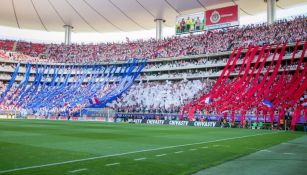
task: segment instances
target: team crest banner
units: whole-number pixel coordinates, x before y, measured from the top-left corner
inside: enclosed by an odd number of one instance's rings
[[[220,8],[208,10],[205,13],[205,19],[206,17],[205,24],[204,30],[208,30],[212,29],[221,28],[239,25],[238,8],[237,4],[233,6],[231,6]]]
[[[201,12],[192,14],[181,15],[176,17],[176,33],[177,35],[190,33],[199,32],[206,30],[216,29],[228,27],[235,26],[239,25],[238,6],[239,5],[235,5],[231,6],[226,7],[207,10],[205,12]]]

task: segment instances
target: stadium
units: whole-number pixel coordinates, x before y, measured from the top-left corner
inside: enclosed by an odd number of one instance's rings
[[[272,175],[307,174],[307,63],[307,0],[84,0],[2,0],[0,10],[0,175],[56,175],[60,174],[155,175],[193,174],[198,175],[221,174],[229,175],[268,174]]]

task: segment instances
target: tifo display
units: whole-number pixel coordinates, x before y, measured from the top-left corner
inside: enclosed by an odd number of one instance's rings
[[[184,120],[193,121],[197,120],[218,121],[224,118],[234,126],[243,126],[247,121],[268,122],[273,126],[280,128],[286,120],[290,128],[295,129],[296,123],[304,123],[306,116],[306,101],[307,97],[306,88],[306,42],[306,17],[297,17],[292,20],[281,20],[270,26],[263,24],[241,27],[236,27],[219,30],[207,31],[201,34],[171,38],[159,41],[154,40],[130,42],[121,44],[77,45],[38,44],[16,41],[1,41],[0,48],[5,49],[2,53],[3,62],[2,67],[3,77],[7,81],[1,80],[1,109],[6,111],[2,117],[7,118],[25,117],[39,119],[61,119],[107,121],[103,112],[94,113],[87,109],[94,108],[104,110],[105,106],[114,111],[109,117],[113,122],[116,116],[121,114],[150,119],[148,112],[158,117],[169,113],[176,117],[171,120]],[[122,60],[130,58],[148,58],[142,60],[132,59],[127,62],[115,62],[84,65],[77,64],[72,62],[89,62],[104,60],[103,55],[111,61],[119,60],[112,57],[112,53],[121,54]],[[153,49],[149,55],[143,54],[147,47]],[[164,54],[176,52],[180,49],[182,54]],[[156,59],[149,58],[170,57],[176,58]],[[67,62],[64,64],[55,64],[49,62]],[[91,59],[86,59],[87,54],[91,54]],[[121,52],[122,48],[130,52]],[[41,61],[37,65],[32,61]],[[69,59],[66,55],[74,56]],[[13,62],[19,59],[21,62]]]
[[[280,0],[226,0],[219,1],[207,0],[121,0],[58,0],[32,1],[1,0],[0,18],[0,175],[72,175],[76,174],[97,175],[207,175],[211,174],[224,175],[300,175],[306,174],[307,136],[307,25],[307,0],[292,1]]]

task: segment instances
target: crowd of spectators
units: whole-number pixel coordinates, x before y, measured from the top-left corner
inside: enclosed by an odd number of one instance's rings
[[[0,49],[3,50],[12,51],[14,46],[15,41],[9,40],[0,40]]]
[[[8,96],[7,96],[3,99],[4,100],[0,102],[0,110],[20,110],[20,108],[15,108],[14,105],[10,105],[10,99],[9,101]],[[0,81],[0,93],[2,96],[3,91],[4,93],[8,84],[3,82],[4,81]],[[7,93],[7,94],[11,94],[9,95],[13,94],[13,93],[15,90],[17,86],[17,85],[15,82],[13,85]]]
[[[0,57],[6,59],[10,59],[18,61],[31,61],[75,63],[87,63],[115,61],[124,61],[130,58],[150,58],[148,59],[177,57],[191,55],[207,54],[228,51],[241,46],[271,44],[279,44],[285,42],[292,43],[298,40],[303,40],[307,39],[307,17],[297,17],[292,20],[281,20],[269,26],[265,24],[261,24],[210,31],[206,31],[201,34],[190,35],[186,36],[176,36],[159,41],[153,39],[119,43],[83,44],[73,44],[69,45],[59,44],[44,44],[4,40],[0,40]],[[213,67],[212,68],[170,72],[143,73],[139,78],[141,81],[135,84],[123,95],[108,105],[110,107],[120,112],[141,112],[164,113],[178,113],[183,105],[210,91],[216,80],[207,79],[189,80],[185,77],[192,76],[200,76],[216,74],[218,76],[221,70]],[[166,69],[215,64],[226,64],[227,58],[216,59],[200,58],[202,59],[176,61],[164,63],[149,64],[145,70],[160,69]],[[11,103],[12,98],[16,97],[15,91],[18,84],[14,84],[8,93],[13,96],[9,100],[7,96],[0,104],[0,109],[5,110],[21,110],[16,107],[16,102]],[[184,78],[180,81],[145,81],[151,78],[163,78],[168,79],[177,77]],[[107,87],[102,90],[96,95],[101,96],[111,91],[113,87]],[[0,81],[0,95],[5,91],[7,84]],[[73,111],[78,111],[87,104],[83,102],[75,106]],[[297,62],[291,65],[283,64],[281,68],[287,68],[296,69]],[[60,108],[53,108],[54,111],[65,111],[67,107],[64,106]],[[86,90],[86,84],[80,85],[80,91]],[[307,99],[307,92],[299,101]],[[295,106],[288,109],[288,113],[293,112]],[[239,65],[233,72],[239,72]],[[254,113],[256,109],[253,109],[247,113]],[[268,66],[264,66],[264,71],[268,69]],[[8,74],[1,74],[4,76],[11,76]],[[291,52],[285,54],[291,56]],[[47,111],[43,107],[41,111]],[[61,98],[60,93],[57,98]]]
[[[285,42],[292,43],[299,39],[302,40],[307,39],[307,17],[300,16],[290,20],[285,19],[277,21],[272,25],[262,24],[255,24],[239,27],[206,31],[200,34],[184,36],[175,36],[161,40],[149,39],[151,40],[144,40],[130,41],[119,43],[83,44],[73,44],[69,45],[59,44],[44,44],[24,42],[17,42],[15,50],[31,57],[37,57],[46,62],[84,63],[93,62],[125,61],[130,58],[146,58],[153,59],[158,58],[181,57],[179,56],[206,54],[228,51],[241,46],[271,44],[277,44]],[[12,50],[12,41],[0,41],[0,50]]]
[[[175,82],[173,81],[156,81],[143,83],[143,82],[136,83],[122,96],[114,101],[110,104],[108,106],[120,112],[137,112],[168,113],[178,113],[183,105],[188,102],[192,100],[197,98],[199,94],[207,93],[211,89],[215,82],[215,80],[205,79],[207,80],[193,80],[189,81],[185,80]]]
[[[16,52],[8,51],[4,50],[0,50],[0,58],[4,60],[8,60],[21,61],[25,61],[35,63],[39,61],[43,61],[40,58],[36,57],[32,57],[28,55],[22,54],[24,53]]]
[[[122,96],[111,104],[110,107],[122,112],[178,112],[185,102],[189,102],[194,98],[196,94],[203,94],[202,90],[210,90],[214,80],[204,80],[200,77],[211,76],[218,77],[222,70],[215,67],[218,64],[226,64],[227,59],[222,57],[218,59],[212,59],[206,58],[161,62],[150,64],[148,64],[146,70],[150,71],[142,73],[138,78],[142,83],[135,83],[127,93],[127,95]],[[215,66],[202,69],[186,69],[178,71],[157,71],[151,72],[152,69],[159,69],[184,68],[198,66],[200,65],[215,65]],[[16,109],[15,103],[10,105],[10,100],[6,99],[0,106],[1,109]],[[285,63],[281,65],[280,70],[285,68],[295,70],[299,62],[294,60],[294,64],[290,64]],[[17,64],[10,64],[2,63],[0,69],[10,70],[13,71]],[[2,73],[2,78],[9,80],[11,75],[10,73]],[[0,93],[4,92],[6,85],[0,81]],[[74,112],[87,105],[84,103],[77,105]],[[147,81],[150,80],[160,79],[174,79],[174,81]],[[292,57],[293,51],[288,51],[284,54],[290,58]],[[241,65],[237,65],[233,73],[238,73]],[[8,93],[11,94],[15,91],[15,83]],[[261,70],[265,72],[269,68],[269,63]],[[302,51],[298,50],[296,54],[297,58],[301,55]],[[147,97],[157,97],[158,101],[152,100]],[[60,108],[58,109],[52,109],[58,111],[62,111],[66,108]],[[303,69],[305,63],[301,63],[301,69]],[[20,79],[25,74],[18,74]],[[66,67],[66,73],[68,73],[70,68]],[[191,76],[195,78],[200,80],[191,80]],[[33,65],[32,72],[35,72],[35,66]],[[25,66],[19,69],[25,71]],[[243,57],[239,57],[239,61],[243,59]],[[72,76],[71,80],[74,80],[75,76]],[[33,74],[30,79],[34,80]],[[85,85],[81,85],[81,90]],[[269,58],[273,56],[272,52]],[[100,96],[104,95],[100,92]],[[274,67],[271,67],[272,72]],[[76,70],[71,72],[76,73]],[[159,95],[154,95],[156,93]]]

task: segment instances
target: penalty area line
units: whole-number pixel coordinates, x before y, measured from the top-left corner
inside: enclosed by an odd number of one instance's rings
[[[208,141],[199,142],[186,144],[177,145],[161,147],[159,148],[146,149],[121,153],[106,155],[97,156],[93,157],[72,160],[45,164],[32,166],[17,168],[5,170],[1,170],[0,173],[0,174],[3,173],[14,172],[24,170],[35,169],[39,168],[48,167],[66,164],[75,163],[80,162],[93,160],[105,158],[120,156],[133,154],[138,153],[154,151],[162,150],[167,149],[182,147],[196,145],[211,143],[213,143],[223,141],[238,139],[251,137],[264,135],[280,133],[281,132],[264,132],[266,133],[261,133],[257,134],[249,135],[234,137],[220,139]]]

